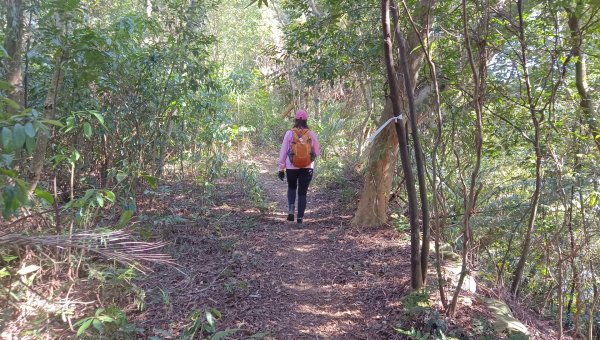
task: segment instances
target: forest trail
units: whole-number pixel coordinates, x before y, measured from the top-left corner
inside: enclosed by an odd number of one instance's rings
[[[339,192],[311,185],[304,225],[286,221],[286,185],[275,177],[276,157],[260,159],[257,163],[256,180],[270,209],[261,213],[241,190],[238,176],[220,181],[217,186],[218,197],[206,220],[202,219],[179,225],[161,224],[163,238],[175,245],[172,250],[187,276],[165,267],[140,284],[146,291],[147,308],[137,315],[135,322],[145,329],[146,335],[168,336],[190,331],[194,324],[188,317],[195,311],[201,312],[215,308],[222,313],[216,330],[239,329],[231,338],[284,339],[382,339],[399,338],[393,329],[401,308],[401,298],[408,288],[410,276],[408,240],[390,228],[360,232],[350,228],[351,213],[339,207]],[[172,185],[160,203],[181,220],[189,220],[194,214],[195,189],[182,183]]]

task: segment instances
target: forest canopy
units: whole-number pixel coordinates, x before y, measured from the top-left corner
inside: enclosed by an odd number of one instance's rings
[[[377,229],[391,231],[407,241],[405,278],[412,294],[428,293],[429,308],[446,324],[466,311],[467,284],[476,278],[481,296],[498,299],[551,321],[555,337],[593,338],[600,332],[598,279],[600,216],[600,3],[594,0],[395,0],[369,1],[309,0],[134,0],[110,2],[89,0],[8,0],[0,4],[0,211],[0,278],[1,336],[96,336],[108,334],[160,336],[132,321],[144,311],[144,280],[164,267],[191,275],[180,242],[164,230],[191,226],[211,240],[225,244],[225,235],[247,236],[243,224],[250,221],[268,229],[280,210],[269,176],[276,178],[276,153],[297,109],[308,110],[310,128],[319,136],[322,152],[315,165],[315,192],[326,192],[336,224],[367,235]],[[172,336],[209,338],[218,333],[215,320],[234,323],[213,306],[201,304],[168,330]],[[83,289],[97,287],[96,304],[47,308]],[[397,327],[426,333],[436,338],[448,330],[428,327],[424,311],[416,320]],[[222,213],[224,201],[230,206],[249,206],[259,214],[222,225],[238,213]],[[228,279],[227,289],[243,290],[244,284]],[[189,207],[167,206],[189,196]],[[445,277],[451,262],[455,268],[455,277]],[[212,278],[232,269],[203,273]],[[126,308],[127,299],[136,301],[136,308]],[[274,338],[288,334],[269,329]],[[315,217],[315,229],[326,225]]]

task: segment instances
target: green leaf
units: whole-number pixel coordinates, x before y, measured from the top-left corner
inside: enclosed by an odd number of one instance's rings
[[[206,328],[209,332],[213,332],[216,331],[216,319],[214,315],[209,311],[207,311],[206,314],[206,319],[207,323]]]
[[[1,154],[0,157],[0,166],[9,167],[10,167],[10,165],[13,161],[15,157],[14,154]],[[1,206],[1,201],[0,204]]]
[[[7,169],[4,169],[0,168],[0,174],[2,174],[12,178],[16,178],[18,175],[15,171]]]
[[[26,136],[24,128],[20,123],[16,123],[13,129],[13,141],[15,149],[18,149],[22,148],[25,142],[26,138]]]
[[[105,315],[101,315],[97,316],[98,320],[102,321],[103,322],[114,322],[115,320],[115,319],[109,316]]]
[[[76,334],[76,336],[80,336],[89,328],[92,323],[94,319],[92,318],[87,318],[81,325],[78,330]]]
[[[64,130],[65,134],[66,132],[70,132],[75,126],[75,117],[73,116],[69,116],[71,117],[67,117],[65,123],[66,121],[66,129]]]
[[[222,315],[220,311],[213,307],[214,308],[211,308],[210,312],[214,315],[216,319],[221,319]]]
[[[36,136],[35,135],[36,133],[32,123],[31,122],[27,122],[24,128],[26,135],[32,138]]]
[[[2,102],[3,101],[11,108],[15,110],[20,110],[21,108],[19,104],[13,100],[8,98],[2,98]]]
[[[100,332],[102,332],[104,328],[104,327],[101,321],[97,319],[94,319],[92,323],[94,327],[95,328]]]
[[[210,337],[210,340],[223,340],[229,338],[240,330],[241,329],[234,328],[236,329],[227,329],[223,331],[220,331],[216,333]]]
[[[4,268],[0,269],[0,279],[11,275],[7,268],[8,267],[2,267]]]
[[[27,136],[25,144],[27,152],[32,153],[35,149],[36,145],[36,141],[35,138],[34,138]]]
[[[90,123],[88,122],[84,122],[83,126],[84,130],[84,135],[88,138],[90,138],[92,135],[92,127]]]
[[[106,128],[105,123],[104,116],[100,113],[96,111],[89,111],[89,113],[93,115],[104,128]]]
[[[157,182],[158,184],[157,178],[146,174],[142,174],[142,176],[148,183],[152,189],[157,189]]]
[[[54,197],[50,193],[45,191],[38,188],[35,191],[35,195],[40,198],[44,200],[50,204],[54,204]]]
[[[65,127],[65,125],[61,123],[61,122],[57,120],[48,119],[44,119],[40,121],[43,122],[41,123],[53,125],[61,128]]]
[[[74,150],[72,154],[69,157],[69,162],[72,164],[76,162],[80,159],[81,155],[77,150]]]
[[[9,83],[5,81],[1,81],[0,79],[0,90],[5,91],[11,91],[13,88],[13,86]],[[5,51],[1,45],[0,48],[0,52],[3,51]]]
[[[96,200],[98,204],[100,207],[104,207],[104,197],[103,199],[102,195],[97,195],[96,198]]]
[[[118,222],[117,225],[118,228],[122,228],[128,224],[131,219],[133,215],[133,211],[129,210],[124,210],[122,213]]]
[[[7,127],[3,127],[1,133],[1,135],[2,145],[5,150],[9,150],[12,149],[12,143],[13,135],[12,130]]]
[[[8,262],[7,263],[12,261],[18,259],[18,257],[13,255],[4,255],[1,257],[4,262]]]
[[[109,191],[111,190],[106,190],[104,193],[105,198],[111,202],[114,202],[116,197],[114,193],[115,192]]]

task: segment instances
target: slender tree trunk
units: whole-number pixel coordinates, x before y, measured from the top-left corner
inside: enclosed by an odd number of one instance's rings
[[[538,312],[539,314],[543,315],[546,308],[550,299],[554,295],[556,287],[554,287],[556,286],[551,284],[547,291],[544,295],[544,297],[542,301],[542,303],[539,307]]]
[[[577,251],[576,242],[573,227],[572,218],[574,194],[574,187],[571,187],[571,192],[567,214],[567,224],[569,232],[570,244],[570,253],[569,260],[571,267],[572,275],[571,290],[567,309],[567,313],[573,315],[573,322],[575,329],[575,334],[580,334],[580,315],[582,307],[581,302],[581,292],[579,272],[576,261]],[[574,298],[575,300],[575,311],[572,310]]]
[[[314,108],[314,114],[315,118],[321,117],[321,101],[319,97],[319,96],[321,89],[318,78],[317,81],[315,85],[313,86],[312,91]]]
[[[419,197],[421,205],[422,231],[422,246],[420,254],[421,274],[423,281],[423,285],[426,282],[429,252],[430,232],[430,225],[429,206],[427,198],[427,189],[425,177],[425,162],[423,158],[423,152],[419,137],[419,131],[417,125],[417,119],[415,103],[414,88],[408,64],[408,53],[405,39],[401,36],[398,24],[398,12],[394,9],[395,24],[396,28],[395,32],[398,39],[400,65],[404,81],[404,88],[408,105],[408,117],[411,128],[414,147],[415,159],[417,170],[417,177],[419,189]],[[421,42],[419,31],[417,30],[416,34]]]
[[[454,316],[459,295],[467,272],[468,264],[468,254],[472,235],[470,223],[471,217],[475,209],[477,197],[478,187],[477,183],[481,165],[483,138],[483,120],[482,116],[483,106],[483,97],[482,95],[487,64],[486,61],[485,46],[480,46],[479,61],[479,68],[475,65],[468,29],[468,18],[466,4],[466,0],[462,0],[462,7],[463,31],[465,38],[465,44],[471,69],[474,91],[474,104],[477,118],[476,125],[474,142],[475,156],[475,164],[471,172],[470,180],[468,188],[463,184],[464,192],[464,207],[465,211],[463,217],[463,246],[461,272],[453,297],[448,309],[448,315]],[[487,20],[485,26],[487,28]]]
[[[24,53],[24,61],[23,84],[23,105],[25,108],[29,107],[28,103],[28,99],[29,93],[28,95],[29,83],[29,59],[28,55],[31,48],[31,41],[33,17],[33,11],[29,11],[28,28],[27,30],[28,34],[26,45]]]
[[[108,188],[109,185],[108,180],[108,171],[110,167],[111,159],[108,152],[108,136],[106,132],[101,135],[102,140],[101,145],[102,158],[100,169],[100,182],[102,188]]]
[[[420,259],[420,252],[419,227],[417,217],[417,211],[418,209],[416,191],[410,161],[404,118],[400,115],[401,111],[400,106],[399,90],[393,58],[390,24],[390,0],[382,0],[381,4],[382,24],[383,28],[384,54],[388,80],[390,91],[390,98],[392,105],[394,116],[399,118],[395,124],[406,187],[408,199],[408,209],[409,221],[411,228],[411,284],[413,289],[420,289],[423,285],[423,280]]]
[[[428,52],[429,46],[427,38],[427,44],[424,44],[423,46],[429,66],[435,95],[434,106],[436,114],[436,136],[434,146],[432,152],[432,210],[433,214],[436,218],[433,228],[436,232],[435,239],[435,248],[437,264],[436,269],[441,300],[444,308],[447,308],[447,300],[443,288],[441,268],[440,245],[441,230],[445,223],[447,213],[443,206],[442,197],[438,190],[438,186],[441,181],[440,170],[438,166],[438,151],[442,143],[443,123],[443,118],[441,108],[440,93],[437,76],[436,66]]]
[[[308,3],[311,9],[311,12],[317,17],[322,17],[322,15],[321,13],[317,8],[314,0],[308,0]]]
[[[531,200],[531,205],[526,234],[524,239],[522,253],[515,270],[513,281],[511,287],[511,293],[516,297],[521,282],[526,262],[530,252],[531,240],[535,226],[541,193],[542,183],[542,159],[543,157],[540,143],[541,137],[540,120],[534,102],[529,75],[527,55],[527,48],[524,34],[523,11],[523,0],[518,0],[517,5],[519,17],[519,38],[521,53],[521,64],[527,95],[527,101],[532,123],[534,128],[534,137],[532,141],[536,157],[535,162],[535,188]]]
[[[580,105],[583,111],[591,134],[597,148],[600,152],[600,128],[598,125],[598,119],[600,119],[594,105],[588,89],[586,55],[582,51],[583,38],[579,22],[578,13],[582,13],[584,5],[582,0],[578,0],[575,9],[565,8],[569,16],[568,23],[571,34],[571,49],[572,55],[575,59],[576,73],[575,71],[576,81],[576,85],[578,93],[581,98]]]
[[[44,115],[46,119],[56,119],[56,106],[58,93],[63,77],[62,70],[63,50],[56,51],[54,58],[54,72],[48,90],[44,104]],[[38,134],[35,152],[34,152],[31,165],[31,175],[30,186],[28,191],[28,195],[31,196],[39,183],[46,158],[46,154],[50,137],[49,132]]]
[[[558,256],[557,269],[558,274],[557,277],[557,290],[558,322],[559,327],[558,332],[558,340],[561,340],[563,336],[563,314],[564,310],[563,292],[562,290],[563,286],[563,282],[562,253],[560,247],[557,240],[557,247],[558,253],[557,251]]]
[[[379,226],[387,222],[387,211],[389,203],[389,197],[392,187],[393,167],[397,160],[397,141],[390,126],[380,134],[370,149],[368,159],[368,164],[363,186],[361,190],[359,204],[352,222],[353,226],[366,228]],[[411,51],[408,62],[412,84],[416,84],[418,73],[422,66],[424,58],[422,50],[414,48],[419,46],[418,35],[412,32],[408,35],[408,51]],[[425,23],[430,21],[431,17],[430,5],[433,6],[434,0],[420,0],[415,11],[415,16],[420,27],[426,27]],[[391,103],[386,103],[379,122],[381,124],[392,117]],[[419,33],[423,34],[424,29]],[[405,91],[401,88],[401,92]]]
[[[593,292],[592,304],[591,304],[589,312],[588,328],[587,332],[589,340],[593,340],[593,333],[595,321],[594,319],[596,306],[598,301],[598,290],[596,278],[593,263],[590,261],[589,265],[592,278]]]
[[[22,51],[23,29],[23,5],[21,0],[7,0],[6,12],[6,34],[4,42],[4,48],[9,56],[4,61],[5,74],[7,82],[13,87],[8,94],[8,98],[14,101],[20,106],[24,106],[24,92],[22,70]],[[8,106],[7,108],[9,113],[15,114],[19,111]]]
[[[146,0],[146,13],[147,17],[151,17],[153,12],[153,5],[151,0]]]
[[[367,136],[369,128],[369,122],[372,116],[374,109],[372,94],[372,87],[370,78],[367,77],[366,81],[359,80],[360,88],[361,88],[363,97],[365,102],[365,106],[367,110],[367,114],[360,127],[360,134],[358,144],[358,155],[361,156],[363,151],[365,140]]]
[[[164,171],[165,162],[166,156],[166,148],[167,148],[166,144],[170,141],[174,125],[173,121],[173,117],[176,112],[176,109],[172,109],[168,114],[166,125],[166,136],[159,139],[160,146],[159,147],[159,157],[158,161],[156,165],[155,175],[158,179],[162,178]]]

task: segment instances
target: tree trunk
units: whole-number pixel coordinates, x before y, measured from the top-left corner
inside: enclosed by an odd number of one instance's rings
[[[432,213],[435,218],[432,223],[432,228],[435,232],[434,244],[436,263],[435,265],[438,282],[438,289],[441,301],[444,309],[448,309],[448,303],[444,287],[444,282],[442,272],[442,257],[440,253],[440,240],[442,236],[442,229],[446,222],[448,213],[445,204],[442,192],[437,189],[442,178],[438,165],[438,154],[443,142],[442,134],[443,132],[443,118],[441,110],[440,89],[437,75],[436,66],[430,53],[430,46],[429,39],[420,39],[420,45],[429,66],[429,70],[431,78],[434,95],[434,110],[436,114],[436,136],[431,156],[432,160],[431,164],[432,190]],[[414,21],[405,1],[401,2],[417,37],[420,37],[419,30]],[[424,255],[428,253],[428,249],[422,251],[422,260]],[[426,37],[429,33],[429,27],[426,27],[427,30]],[[428,238],[424,236],[424,245]]]
[[[374,109],[372,93],[372,86],[370,77],[366,76],[366,81],[359,80],[360,86],[367,111],[365,118],[360,126],[360,133],[358,143],[358,156],[361,157],[363,150],[365,141],[368,136],[369,128],[369,122],[371,119]]]
[[[465,44],[472,75],[474,94],[474,106],[476,113],[475,138],[473,142],[475,151],[475,164],[471,172],[468,189],[463,179],[464,212],[463,219],[463,246],[461,272],[452,300],[448,308],[448,315],[454,316],[458,299],[468,268],[468,256],[470,244],[472,240],[472,232],[470,222],[476,206],[477,196],[479,190],[477,184],[481,165],[483,138],[483,91],[485,84],[485,77],[487,69],[486,50],[486,46],[480,44],[479,57],[479,68],[475,63],[470,38],[468,31],[468,18],[466,4],[466,0],[462,0],[462,7],[463,31],[465,38]],[[486,17],[484,24],[485,30],[481,34],[486,35],[488,22]]]
[[[417,125],[417,118],[415,102],[414,87],[408,65],[408,58],[409,52],[406,48],[406,41],[402,36],[398,24],[398,10],[393,10],[395,29],[395,34],[398,41],[399,49],[399,59],[403,77],[404,83],[405,96],[408,104],[408,120],[410,124],[414,149],[416,167],[419,190],[419,197],[421,205],[422,235],[422,248],[420,253],[421,261],[421,273],[423,280],[424,285],[426,280],[428,265],[430,234],[430,225],[429,206],[427,198],[427,190],[425,178],[425,163],[419,137],[419,131]],[[427,54],[423,48],[423,39],[420,38],[420,34],[417,29],[414,33],[419,40],[420,49],[425,57]],[[408,16],[412,19],[409,15],[408,8],[405,7]]]
[[[61,63],[62,65],[63,52],[60,50],[56,52],[54,59],[54,72],[48,90],[44,104],[44,115],[46,119],[56,119],[56,104],[58,91],[62,81],[62,72]],[[28,192],[28,196],[31,196],[39,183],[46,158],[46,153],[50,136],[49,132],[38,134],[35,152],[34,152],[31,165],[31,177],[30,186]]]
[[[153,5],[151,0],[147,0],[146,3],[146,13],[147,17],[151,17],[153,12]]]
[[[597,121],[600,118],[594,107],[592,99],[588,89],[587,72],[586,57],[582,50],[581,46],[583,42],[583,38],[577,13],[582,13],[584,4],[582,0],[578,0],[576,6],[575,10],[568,8],[566,10],[569,16],[568,24],[571,32],[572,43],[571,50],[573,58],[576,60],[576,85],[578,93],[581,97],[580,106],[583,111],[594,142],[600,152],[600,128]]]
[[[314,0],[308,0],[308,3],[311,9],[311,11],[316,17],[321,18],[322,16],[321,12],[317,9],[316,5]]]
[[[389,126],[380,134],[371,147],[369,153],[367,170],[365,174],[363,187],[361,191],[359,205],[352,223],[353,226],[366,228],[379,226],[387,222],[387,212],[389,201],[389,195],[392,189],[393,168],[397,160],[397,140]],[[406,50],[411,51],[408,61],[409,73],[412,84],[417,84],[418,72],[423,65],[424,55],[421,49],[415,49],[420,43],[416,33],[412,32],[407,35],[408,45]],[[431,15],[430,6],[433,6],[434,1],[422,0],[417,3],[416,15],[418,27],[426,27],[425,23],[431,21]],[[380,125],[392,117],[391,103],[387,101],[379,121]],[[405,91],[401,83],[401,93]],[[407,107],[406,103],[402,103],[401,107]],[[421,36],[425,29],[420,32]]]
[[[535,226],[541,193],[542,181],[542,166],[541,135],[540,123],[537,111],[535,107],[529,75],[526,50],[526,45],[524,33],[523,14],[523,0],[519,0],[517,4],[519,15],[519,39],[521,51],[521,65],[523,72],[525,86],[527,93],[527,99],[529,111],[534,128],[534,138],[532,141],[536,157],[535,164],[535,173],[536,175],[534,192],[531,198],[531,205],[526,234],[524,240],[522,253],[515,270],[513,281],[511,287],[511,293],[516,296],[521,282],[525,266],[530,250],[531,240]]]
[[[165,138],[160,138],[159,141],[160,144],[159,149],[159,156],[158,160],[154,174],[159,180],[163,177],[166,155],[166,150],[167,146],[166,145],[171,139],[172,132],[174,127],[173,117],[176,113],[176,109],[172,109],[168,114],[166,125],[167,126],[166,131]]]
[[[408,211],[411,234],[411,285],[413,289],[421,289],[423,286],[423,279],[420,260],[420,251],[419,226],[417,217],[418,207],[416,191],[410,160],[405,122],[401,114],[400,105],[400,93],[395,71],[392,50],[392,43],[390,29],[390,0],[382,0],[381,5],[382,23],[385,61],[390,92],[390,99],[392,106],[394,117],[399,118],[395,121],[395,125],[403,171],[406,186],[408,201]],[[403,62],[402,62],[404,74],[408,73],[408,67],[406,61],[406,53],[402,53]],[[401,51],[405,52],[403,41],[399,41],[401,47]]]
[[[558,340],[561,340],[563,336],[563,294],[562,290],[563,286],[563,278],[562,257],[562,253],[559,245],[557,240],[558,259],[557,268],[558,275],[557,289],[558,322],[559,329],[558,332]]]
[[[593,333],[595,321],[594,320],[595,311],[598,299],[598,290],[597,283],[594,270],[593,264],[590,260],[589,266],[590,264],[590,270],[592,278],[593,291],[593,295],[592,302],[589,313],[588,326],[587,335],[588,333],[588,339],[591,340],[593,339]]]
[[[398,150],[398,141],[392,126],[388,126],[380,133],[373,143],[369,150],[369,160],[365,173],[364,184],[360,196],[358,207],[355,216],[352,221],[352,226],[363,227],[372,227],[381,225],[386,223],[389,198]],[[382,124],[392,116],[392,108],[391,101],[388,99],[385,104],[382,116],[379,123]]]
[[[566,216],[569,233],[570,243],[570,253],[569,260],[572,272],[572,281],[571,292],[567,309],[567,312],[573,316],[573,322],[575,329],[575,333],[576,335],[580,333],[580,317],[582,308],[580,279],[579,274],[579,269],[576,262],[577,250],[576,242],[573,227],[572,219],[574,195],[574,188],[572,185],[570,198]],[[571,308],[575,298],[575,311],[573,312]]]
[[[8,55],[4,62],[5,74],[7,82],[13,87],[8,94],[8,98],[14,101],[22,107],[24,106],[24,92],[22,72],[22,49],[23,27],[23,5],[21,0],[7,0],[6,27],[6,34],[4,42],[4,48]],[[8,113],[15,114],[19,111],[7,106]]]

